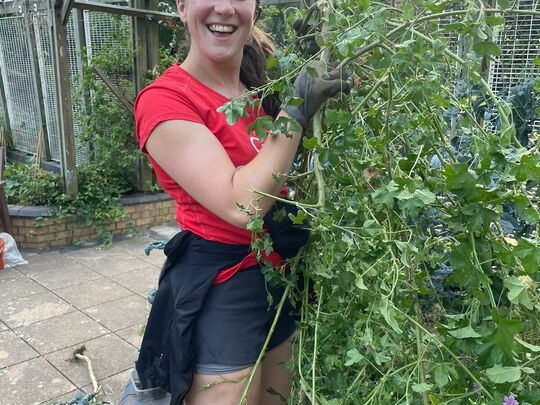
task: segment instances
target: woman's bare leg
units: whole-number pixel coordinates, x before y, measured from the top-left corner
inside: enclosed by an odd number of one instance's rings
[[[218,375],[208,375],[194,374],[192,386],[185,400],[185,405],[238,405],[248,380],[252,368],[247,368],[237,372]],[[259,367],[254,376],[249,388],[246,405],[259,405],[261,385],[261,367]]]
[[[287,399],[289,398],[291,389],[291,372],[282,366],[292,358],[292,342],[297,333],[295,333],[283,343],[267,352],[262,363],[262,371],[260,403],[264,405],[282,405],[288,403],[280,398],[282,396]],[[272,394],[267,390],[274,391],[282,395]]]

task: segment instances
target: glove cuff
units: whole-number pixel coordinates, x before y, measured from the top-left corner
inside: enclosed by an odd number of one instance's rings
[[[307,126],[307,122],[305,117],[303,113],[299,107],[297,106],[284,105],[283,107],[282,105],[282,110],[286,112],[289,116],[298,122],[302,127],[304,131],[304,133]]]

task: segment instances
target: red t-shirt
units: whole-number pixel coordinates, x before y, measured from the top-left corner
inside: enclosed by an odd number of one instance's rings
[[[136,131],[141,149],[146,153],[145,145],[151,133],[159,123],[170,120],[184,120],[205,125],[216,137],[222,145],[236,167],[246,165],[256,156],[262,144],[254,134],[248,134],[247,127],[258,117],[257,112],[247,110],[248,118],[240,118],[232,127],[226,122],[225,114],[215,111],[230,99],[228,99],[197,80],[179,65],[174,65],[168,69],[153,83],[138,94],[135,104],[135,113]],[[205,239],[230,244],[249,244],[251,240],[251,231],[237,227],[221,219],[200,204],[185,191],[149,156],[158,180],[162,187],[176,201],[176,219],[182,229],[191,231]],[[264,114],[261,107],[259,114]]]

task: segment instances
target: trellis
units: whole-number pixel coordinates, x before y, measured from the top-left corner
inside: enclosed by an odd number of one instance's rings
[[[157,20],[178,17],[171,14],[154,11],[155,0],[109,0],[100,2],[72,0],[26,0],[0,1],[0,72],[3,84],[0,89],[0,125],[11,134],[13,149],[24,154],[37,154],[39,145],[44,159],[59,163],[68,193],[76,194],[76,165],[88,160],[88,145],[80,139],[82,125],[79,118],[86,107],[84,97],[72,97],[82,75],[84,56],[90,61],[104,47],[111,47],[111,32],[117,28],[112,14],[120,15],[130,40],[126,52],[132,54],[137,48],[134,73],[126,73],[119,77],[101,77],[108,86],[115,87],[124,82],[122,92],[131,98],[142,87],[144,73],[158,63],[159,59]],[[140,179],[141,183],[147,181],[148,173],[139,173],[146,179]],[[132,83],[127,89],[125,83]]]

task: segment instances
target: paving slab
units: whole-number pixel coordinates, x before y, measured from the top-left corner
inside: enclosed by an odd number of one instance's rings
[[[142,325],[134,325],[127,328],[116,331],[115,333],[123,339],[137,348],[140,348],[142,340],[142,334],[144,333],[144,329],[145,325],[141,324]]]
[[[25,258],[30,264],[18,267],[16,269],[25,274],[34,273],[40,271],[44,271],[54,269],[60,269],[73,266],[76,262],[68,256],[58,251],[49,252],[36,254],[25,256]]]
[[[165,261],[166,257],[162,249],[153,249],[150,253],[149,255],[144,254],[139,257],[140,259],[161,269]]]
[[[0,281],[2,281],[16,278],[24,276],[24,274],[16,268],[14,267],[6,267],[8,268],[1,269],[0,272]]]
[[[73,264],[65,267],[46,270],[34,270],[26,274],[28,276],[50,290],[54,290],[74,285],[88,282],[102,277],[101,275],[91,270],[85,266],[74,261]]]
[[[9,329],[4,323],[0,321],[0,332],[2,332]]]
[[[133,368],[137,355],[136,349],[119,337],[113,334],[109,334],[92,340],[87,341],[84,345],[86,349],[83,354],[89,357],[92,362],[94,373],[98,380],[104,379],[129,369]],[[87,370],[86,363],[78,361],[76,362],[72,361],[73,352],[78,346],[74,346],[44,356],[49,361],[59,370],[80,388],[90,385],[91,381]]]
[[[61,395],[47,400],[40,403],[40,404],[47,405],[55,405],[68,403],[74,399],[77,392],[81,392],[81,390],[77,389]],[[115,405],[117,404],[113,404],[111,405]]]
[[[160,269],[155,266],[146,263],[145,266],[140,268],[134,268],[127,272],[110,276],[111,279],[124,287],[129,289],[145,298],[147,297],[150,290],[154,288],[157,288],[159,279]]]
[[[78,311],[75,311],[32,324],[28,326],[15,329],[15,333],[22,338],[41,354],[45,354],[78,344],[90,339],[110,333],[110,331],[86,315]]]
[[[86,262],[85,265],[94,271],[108,277],[131,271],[135,269],[148,266],[148,263],[144,261],[129,255],[128,253],[124,253],[124,255],[118,255],[108,256]]]
[[[34,358],[40,355],[30,346],[13,332],[8,330],[0,333],[0,369]]]
[[[147,308],[145,299],[134,294],[127,297],[112,301],[83,310],[86,314],[109,329],[114,331],[135,325],[142,325],[146,320]]]
[[[117,241],[113,244],[116,248],[120,249],[134,257],[139,257],[145,255],[144,250],[149,243],[158,241],[145,235],[140,236],[135,236],[131,238],[124,238]]]
[[[0,291],[0,302],[5,301],[14,300],[20,298],[27,297],[36,294],[42,293],[47,291],[44,287],[27,277],[18,277],[13,279],[1,280],[2,288]]]
[[[120,298],[133,294],[131,291],[121,286],[108,278],[103,277],[86,283],[55,290],[55,293],[77,308],[82,309],[94,306]]]
[[[126,250],[118,247],[115,241],[111,247],[103,247],[98,245],[89,247],[79,248],[72,247],[64,252],[65,255],[78,262],[84,264],[106,257],[115,256],[126,256]]]
[[[61,299],[54,294],[48,291],[43,293],[33,295],[29,297],[20,298],[15,300],[0,302],[0,319],[11,328],[15,328],[27,325],[73,311],[74,309],[71,305]]]
[[[110,402],[114,404],[118,404],[120,396],[130,379],[131,369],[129,369],[102,380],[98,380],[98,386],[101,386],[101,390],[97,397],[99,401],[106,401]],[[85,392],[89,392],[93,391],[93,387],[90,385],[86,386],[81,389]]]
[[[4,368],[0,370],[0,384],[2,405],[23,405],[38,404],[51,399],[68,392],[72,391],[77,388],[45,360],[42,358],[36,358],[23,363]]]

